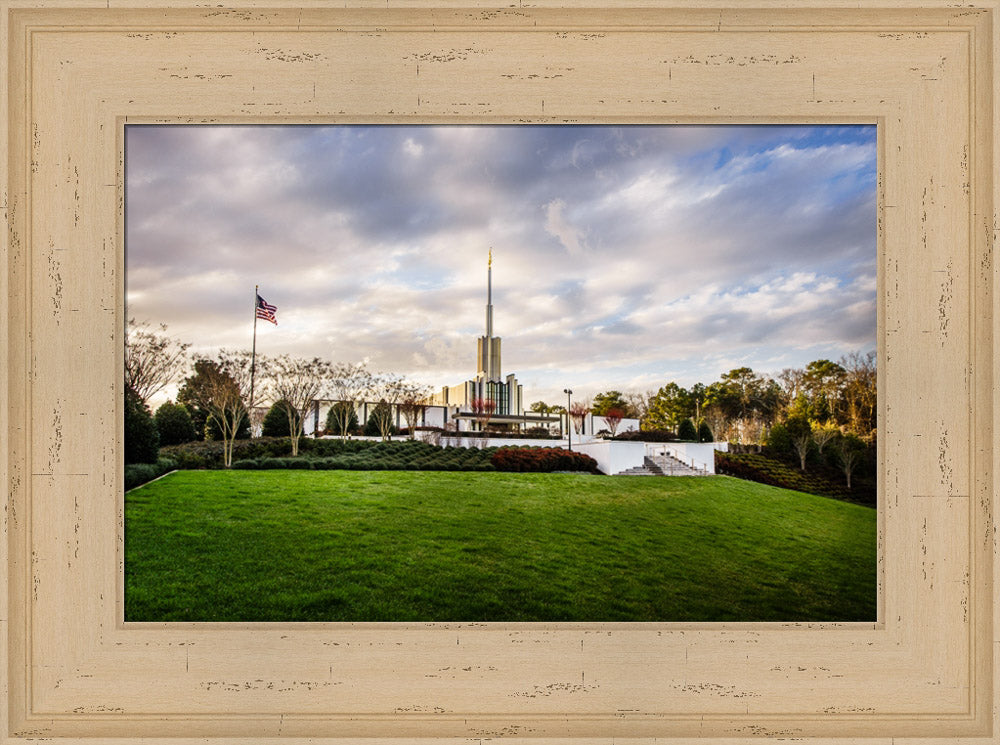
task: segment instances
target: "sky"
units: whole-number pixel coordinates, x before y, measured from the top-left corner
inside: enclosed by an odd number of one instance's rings
[[[126,127],[126,297],[128,317],[158,325],[202,356],[223,348],[251,348],[254,288],[277,309],[278,325],[257,323],[257,353],[323,357],[334,362],[367,362],[371,370],[398,373],[437,389],[474,377],[477,338],[484,333],[488,252],[493,252],[494,335],[502,337],[503,374],[514,372],[524,387],[525,405],[538,400],[559,403],[567,386],[581,399],[607,390],[650,392],[669,382],[710,384],[731,368],[746,366],[765,374],[875,348],[876,231],[875,224],[876,152],[874,126],[523,126],[258,126],[130,125]]]

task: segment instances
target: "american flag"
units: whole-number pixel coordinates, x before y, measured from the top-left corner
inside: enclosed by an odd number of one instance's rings
[[[256,296],[256,318],[257,318],[269,321],[274,324],[277,325],[275,314],[277,307],[268,303],[258,294]]]

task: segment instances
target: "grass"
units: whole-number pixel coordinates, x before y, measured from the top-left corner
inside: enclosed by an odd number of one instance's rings
[[[618,478],[567,474],[359,471],[180,471],[128,493],[125,506],[125,618],[132,621],[874,621],[876,587],[876,519],[871,508],[726,477]]]

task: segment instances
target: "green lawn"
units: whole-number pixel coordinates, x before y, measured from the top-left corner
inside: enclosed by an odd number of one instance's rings
[[[135,621],[874,621],[876,605],[876,514],[874,509],[727,477],[609,477],[563,474],[378,471],[181,471],[125,494],[125,618]]]

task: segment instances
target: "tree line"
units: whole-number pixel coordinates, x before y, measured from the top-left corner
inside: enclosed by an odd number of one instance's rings
[[[264,416],[284,415],[293,455],[297,455],[306,413],[318,398],[336,401],[327,418],[328,429],[345,436],[356,423],[356,404],[366,400],[378,401],[372,413],[372,422],[383,440],[394,430],[394,406],[406,420],[411,433],[426,405],[429,389],[400,375],[370,371],[365,363],[334,363],[317,357],[303,358],[288,355],[266,356],[242,350],[221,350],[213,357],[189,355],[190,346],[166,335],[166,326],[156,328],[130,320],[127,328],[125,358],[126,410],[126,450],[130,439],[137,442],[144,438],[129,430],[144,413],[149,416],[148,402],[172,383],[181,380],[176,403],[169,401],[157,410],[157,418],[167,419],[167,426],[186,430],[185,416],[196,438],[222,440],[224,464],[231,466],[234,440],[262,427]]]
[[[802,368],[786,368],[776,375],[759,374],[749,367],[738,367],[721,375],[717,381],[684,387],[673,381],[644,393],[612,390],[596,394],[591,401],[572,404],[571,417],[582,411],[605,417],[609,424],[624,418],[638,419],[641,433],[663,433],[675,439],[705,441],[718,440],[753,446],[768,446],[780,453],[794,453],[804,471],[809,454],[823,455],[828,446],[834,449],[848,478],[866,451],[872,452],[877,432],[876,364],[874,352],[852,352],[835,361],[818,358]],[[566,407],[537,401],[529,409],[541,413],[564,413]]]
[[[571,408],[604,417],[610,412],[615,416],[638,419],[642,431],[668,430],[676,433],[688,424],[707,424],[717,439],[750,444],[763,444],[774,424],[796,417],[851,433],[865,440],[873,439],[876,429],[876,374],[874,353],[853,352],[835,362],[825,359],[816,360],[801,368],[787,368],[774,376],[757,373],[748,367],[735,368],[721,375],[719,380],[706,385],[700,382],[686,388],[673,381],[644,393],[613,390],[599,393],[588,402],[573,403]],[[565,406],[536,401],[529,408],[540,413],[565,413]]]
[[[394,431],[394,408],[406,421],[411,433],[426,405],[430,390],[397,374],[371,372],[364,363],[334,363],[318,358],[257,355],[254,360],[248,351],[221,350],[213,357],[189,355],[190,346],[166,335],[166,327],[128,321],[125,362],[126,414],[139,411],[169,384],[182,380],[175,403],[170,401],[163,418],[189,416],[197,437],[222,440],[226,465],[231,463],[233,441],[260,427],[269,402],[272,419],[283,414],[295,455],[303,430],[303,416],[318,398],[335,401],[326,421],[327,430],[345,437],[356,425],[356,406],[363,401],[376,401],[370,423],[384,440]],[[734,368],[707,385],[700,382],[686,388],[673,381],[645,393],[610,390],[571,404],[568,415],[578,433],[587,414],[603,417],[612,437],[623,418],[638,419],[642,433],[663,433],[677,439],[706,441],[719,440],[795,453],[804,471],[809,453],[822,453],[829,444],[850,461],[856,453],[873,449],[876,433],[876,373],[874,352],[852,352],[836,361],[818,359],[801,368],[786,368],[776,375],[760,374],[748,367]],[[566,407],[535,401],[529,410],[546,414],[566,414]],[[491,411],[482,406],[481,428],[487,428]]]

